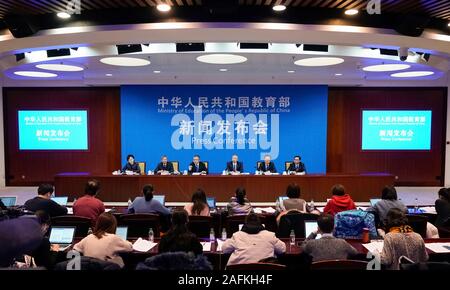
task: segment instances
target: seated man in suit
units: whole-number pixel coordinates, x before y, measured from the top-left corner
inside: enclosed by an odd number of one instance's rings
[[[155,173],[160,175],[163,174],[170,174],[174,173],[174,168],[172,163],[170,162],[168,162],[168,160],[167,156],[163,155],[161,159],[161,162],[159,163],[158,164],[154,171]]]
[[[189,168],[188,173],[190,174],[197,173],[208,174],[208,169],[204,163],[200,161],[200,156],[198,155],[194,155],[193,160],[193,161],[189,166]]]
[[[300,161],[301,159],[301,157],[297,155],[298,156],[294,156],[294,158],[293,163],[291,163],[287,171],[293,173],[305,173],[306,175],[306,168],[304,163]]]
[[[277,171],[275,165],[271,160],[271,159],[270,155],[265,155],[264,157],[264,161],[259,164],[258,171],[260,171],[266,173],[277,173]]]
[[[244,170],[243,163],[238,161],[238,157],[235,153],[232,157],[232,161],[228,162],[227,163],[226,167],[226,171],[232,173],[242,173]]]
[[[140,174],[141,172],[139,165],[135,162],[135,158],[134,155],[129,154],[127,157],[127,162],[123,168],[122,170],[123,172],[127,171],[131,171],[135,173]]]

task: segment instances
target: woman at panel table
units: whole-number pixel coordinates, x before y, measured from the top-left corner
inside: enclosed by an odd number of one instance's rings
[[[123,172],[130,171],[134,172],[135,173],[140,174],[141,172],[139,165],[135,162],[135,158],[133,154],[132,156],[131,154],[127,156],[127,162],[123,168],[122,170]]]
[[[248,263],[255,263],[265,259],[273,257],[286,251],[286,246],[284,242],[275,237],[275,233],[265,230],[258,216],[251,212],[246,218],[245,223],[241,231],[235,232],[232,237],[224,242],[222,246],[222,251],[225,253],[232,253],[228,261],[228,265]]]
[[[153,185],[148,184],[143,187],[143,196],[137,197],[135,199],[129,207],[128,209],[128,213],[151,213],[156,214],[169,215],[170,211],[157,200],[153,199],[153,195],[154,191]]]
[[[207,200],[205,192],[201,189],[199,188],[193,193],[192,198],[192,203],[190,204],[185,205],[184,209],[188,214],[190,216],[209,216],[210,214],[209,207],[207,203]]]
[[[253,211],[253,209],[249,201],[246,197],[246,192],[245,188],[241,187],[240,187],[236,189],[235,196],[231,198],[230,202],[227,206],[228,211],[228,215],[237,215],[248,214]]]
[[[111,213],[104,213],[99,216],[95,227],[93,233],[87,236],[74,246],[74,250],[75,250],[81,253],[85,256],[100,259],[100,260],[115,263],[122,267],[125,265],[122,259],[118,254],[122,252],[131,252],[133,249],[131,243],[122,239],[122,238],[115,234],[117,226],[116,218]]]

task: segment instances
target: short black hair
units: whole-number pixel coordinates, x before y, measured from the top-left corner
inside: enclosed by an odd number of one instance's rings
[[[38,222],[42,225],[50,225],[51,221],[51,219],[48,213],[42,210],[39,210],[35,212],[35,216],[37,217]]]
[[[298,155],[294,156],[294,160],[296,158],[299,158],[301,161],[301,157]]]
[[[152,184],[146,184],[145,186],[144,184],[143,191],[142,189],[144,197],[147,202],[153,199],[153,196],[154,188]]]
[[[450,193],[448,188],[441,188],[438,193],[438,197],[439,196],[443,197],[446,201],[450,202]]]
[[[323,214],[318,217],[317,222],[318,227],[322,233],[332,233],[334,229],[334,218],[332,215],[328,214]]]
[[[92,196],[94,196],[99,192],[100,188],[100,183],[98,180],[94,179],[87,181],[85,188],[85,194]]]
[[[345,195],[345,190],[344,186],[340,184],[337,184],[333,186],[331,190],[332,194],[332,195],[341,196]]]
[[[240,205],[245,205],[245,203],[246,191],[244,187],[238,187],[235,192],[235,194],[237,201]]]
[[[200,156],[197,154],[196,153],[193,157],[193,158],[198,157],[200,160]]]
[[[131,154],[127,155],[126,161],[127,159],[127,161],[132,157],[134,159],[135,159],[134,155]]]
[[[53,185],[49,184],[40,184],[38,188],[38,195],[44,195],[50,193],[51,195],[54,191],[54,189]]]
[[[393,186],[385,186],[382,190],[382,194],[381,198],[385,200],[397,200],[398,198],[396,190]]]
[[[301,191],[299,185],[295,183],[290,183],[292,184],[289,184],[286,190],[286,195],[290,198],[299,198],[301,193]]]

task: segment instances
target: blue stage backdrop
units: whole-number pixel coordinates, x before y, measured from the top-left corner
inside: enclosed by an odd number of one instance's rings
[[[153,170],[163,154],[168,156],[169,160],[180,162],[180,171],[186,170],[194,154],[199,154],[202,161],[209,161],[209,173],[221,173],[234,152],[238,154],[240,160],[244,162],[244,171],[254,173],[257,161],[262,159],[265,154],[271,154],[279,173],[284,170],[284,162],[292,160],[294,155],[301,155],[309,173],[326,173],[327,114],[328,86],[272,85],[147,85],[145,86],[122,86],[121,91],[121,111],[122,159],[125,164],[126,154],[135,154],[136,160],[147,162],[147,170]]]

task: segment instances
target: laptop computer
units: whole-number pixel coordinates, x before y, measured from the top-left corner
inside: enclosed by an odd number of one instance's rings
[[[286,196],[279,196],[277,199],[279,204],[282,204],[283,201],[289,198]]]
[[[154,195],[153,198],[158,201],[163,205],[165,205],[165,195]]]
[[[216,198],[214,197],[207,197],[207,203],[209,207],[211,210],[215,210],[216,208]]]
[[[74,227],[53,226],[51,230],[49,240],[51,244],[55,244],[59,245],[60,249],[58,250],[63,251],[64,251],[69,247],[70,247],[73,242],[73,240],[75,232],[76,227]]]
[[[16,202],[17,198],[15,197],[10,196],[6,197],[6,196],[4,197],[0,197],[0,198],[5,206],[7,207],[11,207],[16,205]]]
[[[128,232],[128,226],[120,226],[118,227],[117,227],[116,231],[116,235],[120,236],[122,239],[127,240]]]
[[[66,206],[68,202],[68,197],[66,196],[63,196],[59,197],[52,197],[51,200],[55,201],[57,203],[62,206]]]
[[[370,199],[370,203],[371,207],[374,207],[376,204],[377,203],[382,199],[376,198],[378,199]]]
[[[304,223],[305,233],[305,238],[309,237],[309,235],[313,232],[317,231],[318,228],[317,221],[312,221],[314,220],[306,221],[305,219]],[[319,239],[321,236],[319,233],[316,237],[316,239]]]

